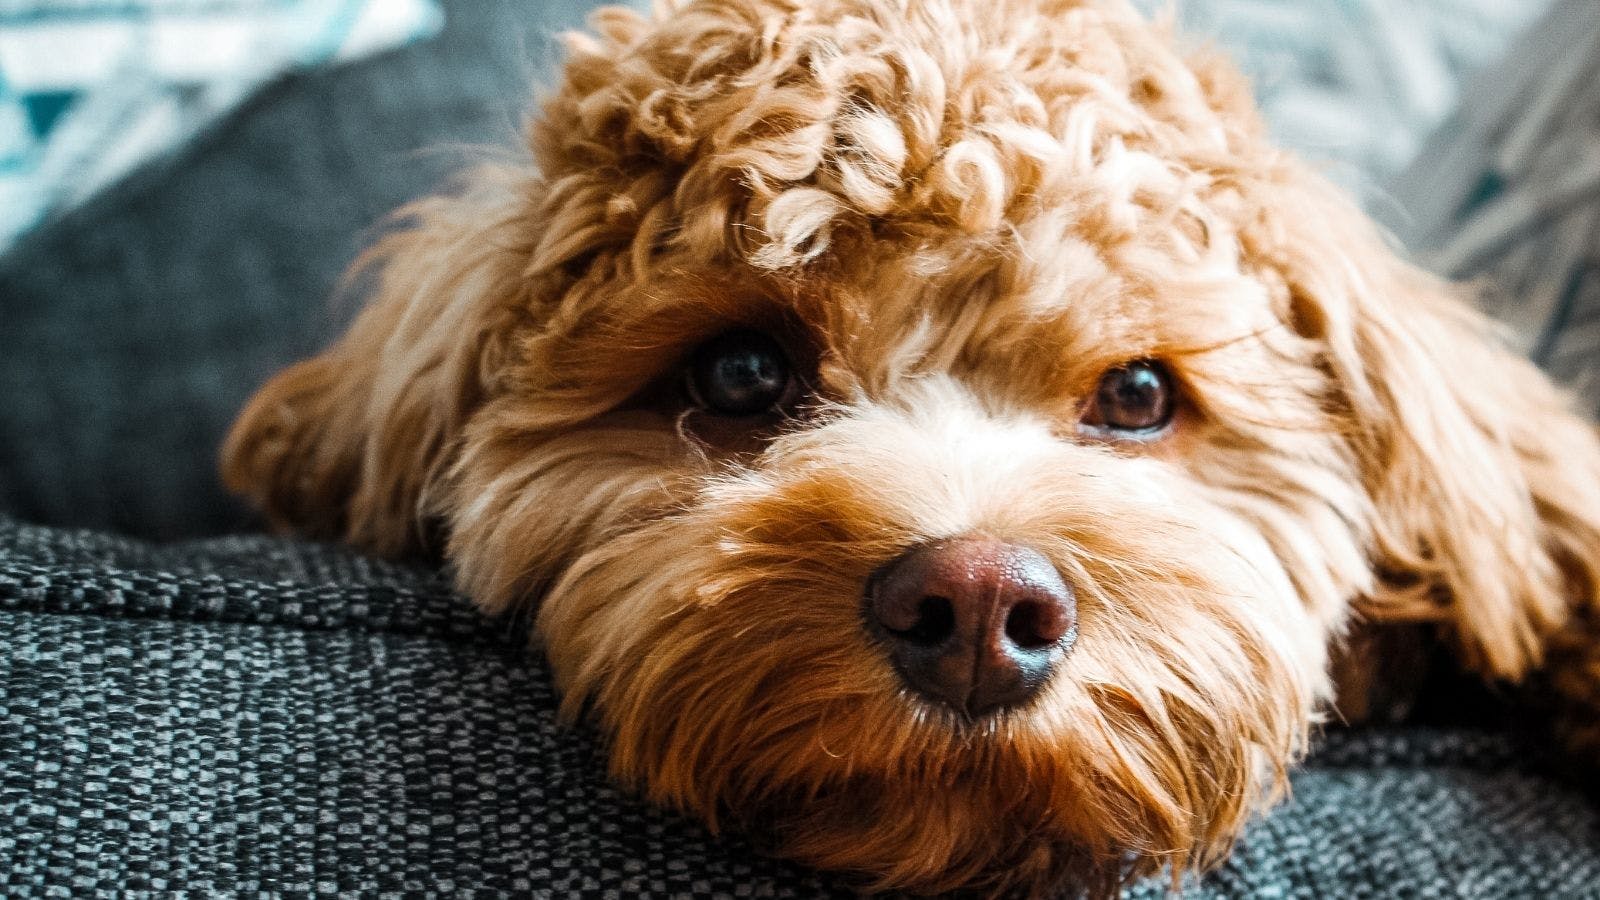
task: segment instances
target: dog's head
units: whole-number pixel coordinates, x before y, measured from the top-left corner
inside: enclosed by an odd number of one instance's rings
[[[623,10],[600,13],[592,37],[572,37],[565,76],[530,133],[537,166],[485,169],[459,194],[410,207],[411,226],[380,244],[377,298],[338,345],[272,380],[245,411],[224,453],[227,479],[284,524],[399,553],[437,532],[465,590],[492,611],[537,603],[539,630],[571,711],[591,709],[610,736],[613,771],[654,798],[716,822],[758,823],[783,854],[911,889],[1038,887],[1066,874],[1097,891],[1170,863],[1177,870],[1216,859],[1252,808],[1278,787],[1328,692],[1327,651],[1354,605],[1374,616],[1448,621],[1461,651],[1487,675],[1515,677],[1537,661],[1541,636],[1596,576],[1573,548],[1596,545],[1600,460],[1591,437],[1532,368],[1496,347],[1479,320],[1437,283],[1399,261],[1347,199],[1266,141],[1240,78],[1214,57],[1183,55],[1120,0],[700,0],[651,20]]]

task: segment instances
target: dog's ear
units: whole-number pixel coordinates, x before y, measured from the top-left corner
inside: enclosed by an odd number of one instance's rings
[[[553,314],[575,283],[591,272],[624,271],[647,257],[658,232],[671,231],[668,210],[674,183],[656,164],[675,134],[672,116],[653,118],[642,111],[665,77],[643,61],[629,62],[631,49],[650,32],[650,20],[630,10],[607,8],[593,16],[594,36],[567,35],[568,58],[559,83],[530,127],[529,142],[534,164],[485,165],[467,176],[463,193],[418,201],[395,215],[407,225],[380,242],[355,268],[375,273],[376,293],[345,336],[323,354],[280,373],[259,391],[238,419],[222,450],[224,483],[258,504],[275,524],[305,533],[346,540],[380,553],[395,554],[418,548],[430,536],[428,524],[449,502],[443,490],[466,418],[494,392],[494,380],[510,377],[514,330]]]
[[[1570,411],[1566,399],[1535,366],[1507,348],[1492,325],[1450,286],[1401,260],[1366,217],[1344,196],[1316,176],[1299,172],[1268,187],[1277,220],[1268,223],[1257,248],[1277,257],[1274,268],[1286,277],[1290,319],[1300,331],[1321,341],[1340,396],[1333,401],[1346,418],[1349,444],[1371,503],[1370,549],[1377,578],[1371,596],[1359,600],[1368,616],[1379,621],[1415,619],[1447,622],[1469,666],[1490,677],[1516,679],[1540,663],[1545,640],[1579,606],[1592,607],[1600,579],[1600,444],[1592,427]]]
[[[397,214],[403,226],[379,242],[354,268],[375,286],[369,302],[343,337],[320,355],[283,370],[258,391],[235,422],[221,452],[224,484],[260,507],[276,527],[347,541],[389,556],[421,549],[426,536],[430,494],[444,477],[464,419],[482,399],[507,347],[527,257],[507,236],[517,234],[515,187],[487,175],[475,179],[478,191],[421,201]]]

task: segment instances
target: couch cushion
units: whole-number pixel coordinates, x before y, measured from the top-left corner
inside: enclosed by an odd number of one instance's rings
[[[234,892],[546,891],[562,895],[813,896],[847,893],[847,884],[756,856],[736,838],[713,839],[696,826],[627,798],[606,781],[601,747],[592,732],[557,724],[550,675],[516,623],[481,618],[436,571],[377,562],[331,547],[257,537],[157,546],[91,533],[0,521],[0,830],[0,894],[115,890]],[[1600,881],[1600,815],[1580,797],[1537,773],[1511,737],[1485,732],[1413,728],[1332,732],[1294,781],[1294,799],[1254,826],[1226,867],[1187,889],[1193,898],[1334,896],[1591,897]],[[1129,896],[1161,898],[1163,882],[1140,884]]]
[[[535,82],[554,55],[556,32],[576,26],[597,0],[467,0],[448,4],[445,30],[437,39],[345,67],[288,77],[269,87],[196,143],[34,232],[0,260],[0,507],[29,521],[106,528],[157,539],[204,535],[240,528],[250,520],[217,483],[215,455],[221,436],[249,393],[278,369],[326,344],[350,316],[354,301],[329,301],[341,273],[389,210],[428,190],[472,155],[463,146],[512,146]]]

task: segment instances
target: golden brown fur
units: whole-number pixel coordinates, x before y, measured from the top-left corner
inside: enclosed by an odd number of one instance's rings
[[[573,716],[588,710],[609,736],[615,777],[708,823],[757,829],[776,852],[888,888],[1038,892],[1062,881],[1102,895],[1131,876],[1214,864],[1252,813],[1271,800],[1334,695],[1328,659],[1352,621],[1433,623],[1484,678],[1546,683],[1572,719],[1600,710],[1600,650],[1595,649],[1600,553],[1600,444],[1538,371],[1508,352],[1453,290],[1401,261],[1347,198],[1266,140],[1241,78],[1214,56],[1184,53],[1117,0],[805,0],[697,0],[646,17],[615,9],[597,14],[529,132],[533,162],[478,170],[461,193],[409,206],[409,225],[372,250],[377,296],[340,342],[270,381],[243,413],[224,451],[225,478],[282,526],[339,537],[383,554],[417,550],[438,533],[463,589],[491,612],[537,604],[538,630]],[[903,692],[858,619],[863,579],[912,542],[977,531],[1039,548],[1077,588],[1082,636],[1037,703],[973,725]],[[731,325],[757,325],[804,349],[813,397],[799,419],[742,432],[685,407],[671,388],[689,351]],[[1106,369],[1147,357],[1170,366],[1186,398],[1171,436],[1139,447],[1081,439],[1075,427],[1085,399]],[[1591,760],[1600,748],[1595,728],[1564,730]]]

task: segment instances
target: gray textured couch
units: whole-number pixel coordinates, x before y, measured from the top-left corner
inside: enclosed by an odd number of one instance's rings
[[[37,233],[0,261],[0,783],[0,895],[81,895],[92,891],[398,894],[477,891],[561,895],[812,896],[846,892],[846,885],[761,858],[735,838],[713,839],[694,825],[642,806],[607,785],[595,736],[556,725],[549,676],[516,623],[480,619],[436,571],[372,561],[335,548],[259,537],[216,537],[251,525],[214,482],[212,457],[221,432],[244,397],[275,368],[325,342],[351,311],[323,299],[375,220],[455,167],[460,155],[421,147],[511,140],[550,30],[578,21],[569,3],[510,5],[485,1],[454,4],[442,39],[356,66],[280,82],[193,147]],[[1590,801],[1541,772],[1536,752],[1508,728],[1435,726],[1331,732],[1295,781],[1293,800],[1253,827],[1226,868],[1187,887],[1195,897],[1600,897],[1600,814]],[[1165,886],[1149,882],[1132,893],[1157,898]]]
[[[436,572],[378,562],[325,546],[256,537],[233,537],[158,546],[96,533],[0,523],[0,839],[0,896],[84,895],[92,891],[306,894],[518,893],[563,896],[814,896],[846,893],[846,886],[758,856],[736,839],[714,840],[695,826],[632,801],[607,785],[600,749],[591,733],[557,727],[549,675],[514,626],[477,617]],[[1533,771],[1512,735],[1481,730],[1415,728],[1334,732],[1294,781],[1294,799],[1251,829],[1228,865],[1185,891],[1198,897],[1600,897],[1600,817],[1585,799]],[[1160,898],[1166,884],[1148,882],[1133,895]]]

